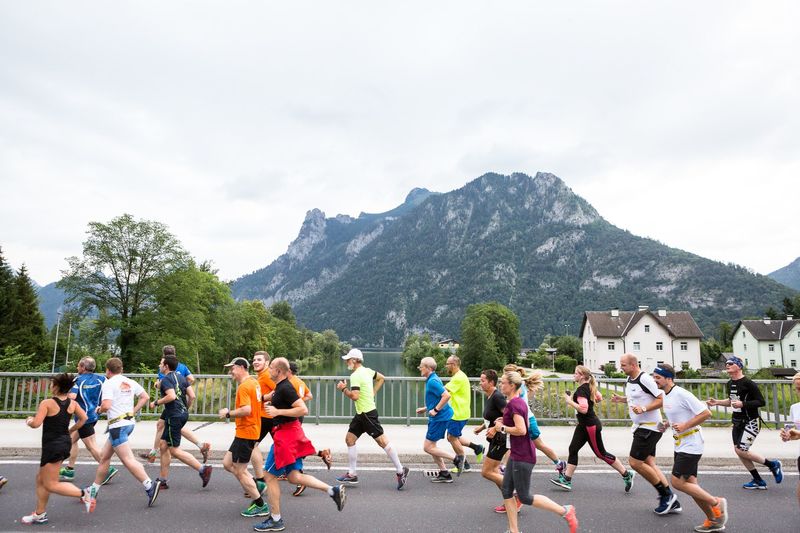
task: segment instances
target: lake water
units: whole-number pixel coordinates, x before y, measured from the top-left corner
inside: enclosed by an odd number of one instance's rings
[[[402,363],[402,352],[388,352],[384,351],[378,352],[362,351],[364,355],[364,366],[365,366],[377,371],[386,376],[419,376],[419,372],[406,370]],[[302,369],[301,374],[311,376],[317,375],[322,376],[346,376],[350,374],[345,361],[340,358],[336,360],[325,360],[318,364]]]

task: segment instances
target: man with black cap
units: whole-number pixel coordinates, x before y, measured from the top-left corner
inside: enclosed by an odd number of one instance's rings
[[[247,496],[254,499],[247,509],[243,510],[240,514],[245,517],[267,516],[270,512],[257,488],[255,480],[249,475],[247,468],[260,435],[261,411],[261,394],[259,384],[256,378],[249,374],[249,362],[244,357],[235,357],[232,361],[224,366],[232,377],[238,384],[235,401],[235,409],[223,408],[218,411],[220,419],[234,419],[236,426],[235,438],[223,459],[223,467],[238,479]]]
[[[355,403],[356,414],[350,423],[345,439],[348,450],[349,467],[347,473],[335,479],[340,482],[352,485],[358,485],[356,440],[365,432],[374,439],[392,461],[396,469],[397,485],[397,490],[401,490],[406,482],[409,469],[401,464],[397,452],[388,440],[380,423],[374,399],[375,395],[384,383],[385,379],[383,375],[363,365],[363,355],[360,350],[353,348],[342,358],[351,372],[349,388],[343,379],[336,386],[344,395]]]
[[[754,463],[762,464],[770,470],[777,484],[781,483],[783,478],[782,463],[776,459],[770,460],[761,455],[755,453],[749,450],[761,430],[761,421],[758,409],[766,404],[757,385],[743,374],[744,363],[740,357],[732,356],[726,360],[726,370],[730,378],[726,385],[729,398],[722,400],[710,398],[706,401],[709,406],[723,406],[732,408],[732,435],[734,450],[742,463],[752,476],[752,480],[746,483],[742,487],[749,490],[767,490],[767,483],[761,478]]]

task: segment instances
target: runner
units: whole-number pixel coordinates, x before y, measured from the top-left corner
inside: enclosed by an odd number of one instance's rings
[[[229,372],[232,379],[237,382],[237,387],[235,399],[235,409],[223,408],[218,411],[220,419],[235,419],[236,430],[234,439],[223,459],[223,467],[237,478],[245,492],[245,496],[253,500],[249,506],[239,514],[245,517],[267,516],[270,512],[255,481],[246,470],[260,434],[261,410],[261,394],[259,384],[255,377],[249,375],[249,363],[244,357],[236,357],[224,366]]]
[[[138,454],[141,458],[145,459],[150,463],[154,463],[156,458],[160,455],[160,443],[164,428],[163,412],[161,417],[158,421],[152,449],[147,453]],[[181,435],[196,446],[201,453],[203,459],[203,463],[206,463],[210,454],[211,446],[209,442],[201,442],[190,428],[184,426],[181,431]],[[176,371],[187,379],[189,385],[193,385],[195,380],[190,370],[185,364],[180,362]],[[174,346],[170,345],[165,345],[162,349],[162,357],[170,355],[176,356],[176,351]],[[155,388],[160,388],[160,383],[165,375],[159,370]]]
[[[254,531],[282,531],[285,527],[280,508],[280,488],[277,476],[285,475],[291,483],[316,489],[327,493],[333,500],[338,510],[342,512],[346,499],[345,485],[332,487],[312,476],[302,473],[303,459],[316,453],[315,449],[304,433],[298,418],[309,413],[304,402],[294,389],[288,380],[289,364],[285,358],[276,358],[269,365],[270,376],[276,384],[270,404],[266,408],[273,420],[273,444],[268,455],[265,465],[269,506],[268,519],[254,526]]]
[[[652,377],[640,369],[638,359],[633,354],[625,354],[620,359],[620,367],[627,377],[624,396],[613,395],[611,401],[615,403],[627,403],[632,424],[633,440],[629,454],[629,465],[641,475],[657,490],[660,504],[653,510],[657,514],[680,513],[682,509],[663,472],[658,468],[655,458],[657,445],[663,435],[658,426],[662,421],[660,411],[663,401],[663,391],[657,387]]]
[[[344,380],[337,383],[337,389],[355,403],[356,414],[350,423],[345,441],[348,448],[349,469],[345,475],[335,478],[338,482],[356,486],[359,482],[357,474],[357,458],[356,441],[365,431],[382,448],[394,465],[396,470],[397,490],[402,490],[407,480],[409,469],[401,464],[399,457],[386,436],[380,423],[374,399],[375,395],[383,385],[385,380],[383,375],[373,370],[363,366],[363,353],[357,349],[351,349],[342,359],[346,361],[348,369],[351,373],[349,388]]]
[[[743,483],[742,488],[750,490],[767,490],[767,483],[761,477],[754,463],[762,464],[768,468],[774,477],[776,484],[780,484],[783,478],[782,463],[776,459],[771,460],[749,450],[761,430],[761,420],[759,412],[759,408],[765,405],[764,399],[757,385],[743,374],[744,363],[740,358],[733,356],[726,361],[726,370],[730,378],[726,385],[728,398],[723,400],[709,398],[706,403],[710,406],[719,406],[732,407],[732,435],[734,450],[742,463],[752,476],[751,482]]]
[[[787,442],[791,440],[800,440],[800,402],[791,405],[789,418],[790,422],[786,423],[780,434],[782,441]],[[796,393],[800,396],[800,373],[793,375],[793,383]],[[798,503],[800,506],[800,482],[799,480],[796,492]],[[797,467],[800,473],[800,452],[798,452]]]
[[[72,386],[73,378],[71,374],[59,374],[51,378],[51,391],[54,397],[43,400],[39,405],[35,416],[26,418],[26,424],[33,429],[43,426],[42,437],[42,448],[39,472],[36,477],[36,486],[37,504],[34,512],[21,518],[22,524],[48,524],[46,508],[51,493],[78,498],[84,503],[89,514],[94,511],[96,500],[86,489],[81,489],[71,483],[59,481],[58,474],[61,463],[70,455],[71,435],[81,428],[87,420],[87,415],[79,405],[68,398],[68,394]],[[69,427],[71,415],[75,415],[76,423]],[[1,487],[6,482],[0,482]]]
[[[75,476],[74,469],[78,454],[78,439],[82,440],[86,448],[97,462],[100,463],[100,450],[95,439],[95,425],[98,420],[97,408],[99,404],[102,385],[105,381],[105,376],[95,374],[96,362],[93,357],[82,357],[78,364],[78,375],[69,393],[69,398],[76,401],[87,415],[88,419],[76,432],[71,433],[72,443],[68,465],[59,469],[59,481],[73,481]],[[111,465],[107,478],[103,481],[102,485],[107,484],[119,471]]]
[[[251,463],[254,472],[253,476],[259,493],[263,493],[266,487],[263,469],[264,460],[259,445],[267,435],[271,433],[272,423],[272,419],[264,409],[262,405],[261,415],[261,427],[258,439],[251,456]],[[265,351],[256,351],[253,357],[252,366],[256,373],[261,395],[261,400],[263,404],[270,395],[276,386],[269,375],[268,368],[270,357],[269,353]]]
[[[101,387],[101,402],[96,411],[100,414],[106,413],[108,418],[108,429],[109,437],[101,451],[101,460],[98,466],[94,483],[88,489],[92,497],[96,498],[103,481],[107,479],[111,458],[115,453],[127,469],[143,486],[148,498],[148,506],[153,506],[158,496],[161,484],[157,481],[153,482],[147,475],[142,464],[136,460],[127,441],[135,426],[135,416],[148,402],[149,396],[138,383],[122,375],[123,364],[120,358],[112,357],[106,363],[106,380]],[[135,406],[133,400],[138,397]]]
[[[160,475],[157,479],[160,484],[160,490],[167,489],[170,464],[172,456],[197,471],[202,481],[202,487],[206,487],[212,474],[212,465],[202,465],[189,453],[180,449],[181,431],[187,422],[190,408],[195,399],[195,392],[184,376],[177,372],[178,360],[174,355],[167,355],[160,361],[159,370],[164,376],[160,381],[161,398],[150,404],[151,409],[155,409],[157,405],[164,405],[164,410],[161,418],[166,423],[160,442],[161,459],[160,464]]]
[[[659,426],[662,432],[668,427],[672,428],[675,447],[671,481],[673,488],[691,496],[707,517],[704,523],[693,528],[697,532],[723,531],[728,519],[726,498],[712,496],[699,486],[697,479],[698,465],[704,449],[704,439],[700,425],[712,415],[707,406],[688,391],[674,384],[675,373],[673,367],[667,364],[661,364],[654,369],[653,377],[658,388],[664,391],[663,406],[667,421]]]
[[[452,474],[446,468],[444,458],[452,462],[455,458],[437,446],[438,441],[444,438],[447,426],[453,415],[453,409],[449,404],[450,394],[445,388],[441,380],[435,371],[437,366],[435,359],[431,357],[426,357],[421,360],[418,368],[422,377],[426,377],[425,394],[425,407],[416,408],[416,414],[427,413],[428,419],[428,427],[423,447],[424,451],[433,457],[435,463],[439,469],[439,474],[430,481],[436,483],[453,483]]]
[[[509,400],[503,412],[502,419],[495,422],[494,429],[508,438],[510,457],[503,477],[501,490],[503,495],[510,533],[519,533],[518,524],[518,507],[514,495],[515,491],[519,502],[555,513],[565,519],[572,533],[578,531],[578,522],[574,507],[570,505],[562,506],[549,498],[538,494],[532,495],[530,491],[531,475],[536,462],[536,449],[530,434],[530,428],[528,414],[529,406],[518,394],[523,382],[522,376],[515,372],[506,372],[500,380],[501,393]],[[524,383],[531,394],[543,387],[540,374],[533,374]]]
[[[471,389],[469,378],[460,368],[460,357],[452,355],[446,360],[446,368],[452,377],[445,387],[450,394],[450,403],[453,409],[453,417],[447,425],[447,439],[455,453],[454,463],[457,476],[461,475],[462,471],[471,469],[464,452],[464,446],[469,447],[476,454],[476,462],[480,463],[483,459],[484,448],[482,445],[473,443],[461,434],[471,414]]]
[[[626,493],[631,490],[635,473],[626,469],[622,464],[619,459],[605,450],[602,439],[602,425],[600,420],[594,412],[594,404],[603,399],[597,388],[595,378],[587,367],[578,364],[575,370],[573,378],[579,386],[571,397],[568,391],[564,393],[565,400],[568,405],[576,410],[577,423],[569,449],[569,455],[566,470],[558,478],[550,479],[552,483],[567,491],[572,491],[572,477],[578,465],[578,454],[581,448],[588,442],[595,455],[609,465],[622,476]]]

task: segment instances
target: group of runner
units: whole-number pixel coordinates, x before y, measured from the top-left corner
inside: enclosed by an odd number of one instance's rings
[[[636,357],[627,353],[619,362],[627,378],[624,396],[612,395],[611,402],[627,403],[634,430],[628,469],[603,447],[601,422],[593,408],[603,398],[593,375],[586,367],[578,366],[573,376],[577,389],[564,395],[565,404],[576,411],[577,423],[565,463],[543,441],[529,399],[543,388],[541,374],[508,364],[500,375],[489,368],[481,373],[479,386],[488,399],[484,402],[483,423],[472,431],[476,436],[485,430],[486,446],[467,440],[463,432],[471,413],[471,387],[455,354],[445,363],[451,377],[446,387],[436,372],[437,362],[428,356],[419,363],[420,374],[425,378],[425,406],[416,410],[429,416],[423,449],[432,457],[438,469],[430,473],[432,483],[452,483],[469,465],[463,448],[471,448],[485,478],[497,485],[504,502],[493,510],[506,514],[510,533],[518,533],[518,511],[526,504],[561,515],[573,533],[579,529],[575,509],[529,490],[538,448],[552,461],[558,474],[551,483],[570,492],[580,449],[588,442],[595,455],[621,474],[625,493],[631,490],[636,472],[654,487],[659,501],[653,512],[662,516],[683,511],[675,491],[690,495],[707,519],[693,529],[698,532],[724,531],[728,520],[727,499],[709,494],[697,483],[698,465],[703,452],[702,424],[713,415],[708,407],[724,406],[733,409],[733,449],[753,478],[742,487],[749,490],[767,489],[755,465],[764,464],[778,484],[783,480],[782,462],[755,454],[750,449],[761,427],[758,409],[765,404],[757,385],[743,375],[743,362],[735,356],[726,361],[728,398],[701,400],[674,383],[675,371],[669,364],[659,364],[651,375],[641,371]],[[161,490],[167,489],[170,461],[173,456],[197,471],[203,488],[209,483],[213,466],[206,464],[210,445],[199,442],[185,426],[195,395],[189,370],[181,371],[173,346],[165,346],[159,368],[159,396],[149,407],[165,406],[159,424],[158,445],[143,458],[160,457],[160,476],[151,481],[141,463],[135,459],[128,443],[137,414],[151,400],[140,384],[124,376],[120,358],[107,360],[105,376],[95,374],[95,361],[88,357],[80,360],[78,377],[60,373],[51,380],[52,397],[41,402],[35,415],[25,421],[32,428],[43,426],[41,466],[36,479],[37,506],[33,513],[22,518],[24,524],[48,523],[46,508],[50,493],[78,498],[93,513],[100,488],[118,473],[109,463],[114,454],[143,487],[149,507],[154,504]],[[383,431],[374,399],[384,382],[382,374],[364,366],[364,355],[356,348],[343,357],[351,373],[349,383],[341,381],[335,387],[354,403],[356,413],[346,433],[348,468],[335,487],[303,472],[303,459],[316,454],[330,470],[330,449],[317,450],[304,433],[302,423],[311,395],[285,358],[270,359],[268,352],[257,352],[251,362],[239,356],[224,366],[237,384],[234,407],[219,409],[219,419],[235,419],[235,437],[223,459],[223,468],[236,477],[250,502],[240,515],[265,519],[252,527],[256,531],[282,531],[287,526],[281,513],[279,480],[286,479],[295,486],[295,497],[310,487],[329,495],[340,512],[346,503],[346,485],[358,485],[356,441],[364,432],[375,440],[395,467],[397,491],[405,487],[409,473]],[[81,440],[98,463],[93,484],[82,489],[73,484],[77,441]],[[674,437],[674,461],[669,482],[655,461],[657,443],[668,428]],[[781,431],[782,441],[800,440],[800,402],[791,406],[790,423]],[[101,413],[107,415],[109,439],[98,449],[93,429]],[[203,463],[179,448],[182,436],[193,442],[202,453]],[[273,440],[265,461],[258,445],[269,434]],[[452,454],[436,446],[446,436],[453,450]],[[800,373],[792,381],[800,394]],[[8,481],[0,475],[0,489]],[[800,504],[800,483],[796,493]],[[252,463],[254,476],[247,471]]]

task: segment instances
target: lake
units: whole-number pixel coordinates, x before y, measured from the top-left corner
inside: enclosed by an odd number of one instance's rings
[[[406,370],[402,363],[402,352],[391,352],[383,351],[377,352],[362,350],[364,357],[364,366],[370,368],[379,372],[385,376],[419,376],[419,372]],[[344,360],[340,358],[336,360],[325,360],[317,364],[311,365],[301,370],[301,375],[314,376],[348,376],[350,373]]]

